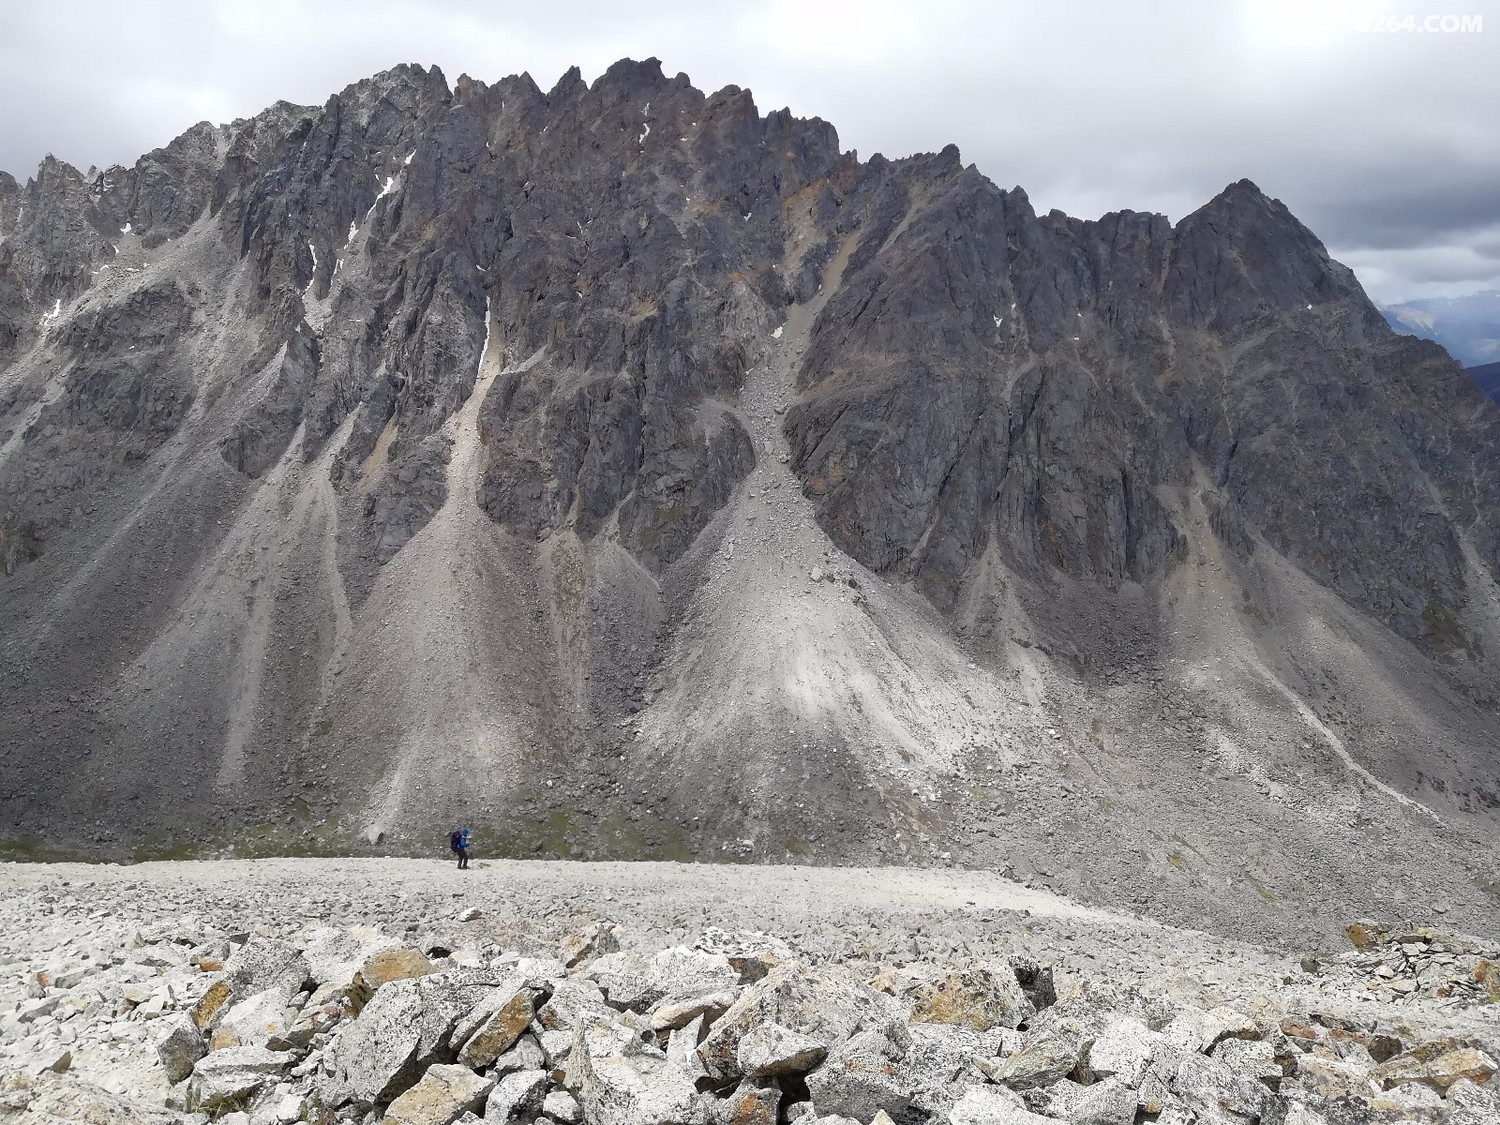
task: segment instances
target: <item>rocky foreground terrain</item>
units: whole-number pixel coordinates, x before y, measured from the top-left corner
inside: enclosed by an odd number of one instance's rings
[[[160,1125],[216,1119],[229,1125],[531,1123],[610,1125],[1029,1125],[1042,1122],[1302,1125],[1416,1122],[1482,1125],[1500,1120],[1499,953],[1487,944],[1393,918],[1354,922],[1341,948],[1280,952],[1093,909],[986,874],[949,870],[718,867],[699,865],[478,862],[468,873],[420,860],[270,860],[113,866],[9,865],[0,871],[0,1121]]]

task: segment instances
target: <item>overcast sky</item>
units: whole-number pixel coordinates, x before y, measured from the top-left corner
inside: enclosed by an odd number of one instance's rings
[[[247,117],[278,98],[316,105],[349,83],[399,62],[438,64],[452,83],[462,72],[489,81],[526,69],[545,90],[574,63],[590,82],[617,57],[659,57],[668,75],[684,70],[706,92],[731,83],[752,89],[759,107],[827,118],[862,157],[937,150],[950,141],[1000,186],[1023,185],[1036,205],[1090,218],[1121,207],[1164,212],[1175,221],[1242,176],[1285,201],[1363,281],[1378,301],[1500,289],[1500,0],[1193,2],[1045,2],[742,0],[720,5],[704,0],[529,0],[0,0],[0,166],[24,181],[47,151],[81,167],[129,162],[198,121]],[[1482,32],[1361,31],[1360,17],[1410,14],[1419,28],[1429,15],[1478,14]]]

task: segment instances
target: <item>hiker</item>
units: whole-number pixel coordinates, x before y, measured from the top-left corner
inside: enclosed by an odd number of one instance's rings
[[[469,864],[468,848],[470,837],[470,831],[466,828],[455,828],[450,834],[450,849],[458,858],[458,869],[467,871]]]

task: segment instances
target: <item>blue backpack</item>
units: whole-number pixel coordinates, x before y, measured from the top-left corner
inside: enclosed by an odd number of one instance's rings
[[[461,850],[463,844],[462,833],[458,830],[454,830],[450,835],[450,849],[455,853]]]

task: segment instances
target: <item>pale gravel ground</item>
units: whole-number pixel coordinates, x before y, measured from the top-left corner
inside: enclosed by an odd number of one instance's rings
[[[1346,988],[1338,968],[1318,979],[1300,971],[1301,949],[1270,949],[1094,908],[984,872],[959,869],[863,868],[550,861],[476,860],[466,873],[439,859],[273,859],[144,863],[132,866],[75,864],[0,864],[0,957],[63,944],[65,930],[102,911],[111,921],[149,927],[192,917],[231,930],[265,925],[284,933],[312,923],[371,924],[419,945],[544,951],[593,920],[614,924],[624,947],[651,948],[694,940],[706,927],[770,933],[811,961],[927,961],[958,964],[1019,951],[1055,965],[1060,992],[1084,980],[1136,986],[1199,1005],[1252,1001],[1275,992],[1278,1004],[1305,1004],[1331,1011],[1352,1005],[1367,1017],[1386,1006]],[[1417,1003],[1391,1009],[1424,1020],[1467,1022],[1469,1016]],[[479,921],[459,924],[456,917],[472,907],[483,912]]]
[[[1060,996],[1083,990],[1094,1004],[1134,992],[1206,1008],[1227,1004],[1266,1022],[1310,1010],[1403,1029],[1410,1040],[1455,1035],[1500,1051],[1500,1033],[1491,1011],[1443,1008],[1431,1000],[1393,1004],[1375,1000],[1336,957],[1318,978],[1300,971],[1300,951],[1264,948],[1094,908],[984,872],[960,869],[871,868],[476,860],[467,873],[440,859],[275,859],[153,862],[139,865],[0,864],[0,1012],[25,1003],[25,982],[39,972],[82,972],[81,991],[161,941],[196,943],[210,933],[253,932],[290,938],[313,927],[370,925],[424,951],[441,945],[467,964],[509,950],[550,955],[562,938],[598,921],[614,926],[622,947],[647,951],[693,942],[709,928],[770,934],[808,963],[839,962],[865,977],[892,963],[921,962],[952,967],[1021,952],[1053,966]],[[0,1075],[37,1074],[63,1050],[71,1050],[71,1069],[62,1081],[160,1105],[169,1091],[153,1048],[156,1024],[124,1018],[102,1033],[65,1022],[20,1023],[0,1013]]]

